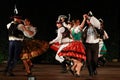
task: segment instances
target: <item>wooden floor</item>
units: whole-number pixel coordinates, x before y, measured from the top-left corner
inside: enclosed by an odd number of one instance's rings
[[[112,63],[105,63],[107,64],[103,67],[99,67],[98,70],[98,75],[97,75],[91,79],[89,78],[87,69],[86,67],[83,71],[82,69],[81,76],[79,77],[74,77],[70,72],[66,73],[61,73],[61,65],[49,64],[35,64],[32,70],[33,74],[33,78],[37,78],[35,79],[29,78],[26,76],[24,76],[25,72],[23,68],[23,65],[21,64],[19,64],[15,67],[14,72],[16,76],[12,77],[10,77],[3,75],[2,69],[3,70],[5,68],[5,64],[0,64],[0,80],[120,80],[120,62],[116,62]]]

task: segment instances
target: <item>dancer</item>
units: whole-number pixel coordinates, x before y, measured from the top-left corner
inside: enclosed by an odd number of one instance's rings
[[[58,56],[58,54],[62,49],[64,47],[68,45],[69,44],[61,44],[62,39],[65,37],[63,36],[67,36],[66,35],[70,37],[70,33],[69,35],[70,32],[67,28],[63,26],[62,22],[60,21],[61,22],[56,22],[56,25],[58,29],[57,32],[57,37],[48,43],[51,45],[55,43],[58,43],[59,45],[59,47],[56,54],[55,59],[61,63],[63,68],[63,71],[61,72],[67,72],[66,66],[67,62],[63,56]],[[70,40],[68,41],[72,41],[72,39],[67,38],[68,40],[67,41]],[[67,32],[65,35],[64,34],[62,33]],[[67,40],[63,40],[64,41],[65,41]]]
[[[16,15],[10,18],[14,20],[12,21],[11,22],[7,24],[8,33],[9,39],[9,48],[8,57],[7,66],[5,70],[5,74],[8,76],[15,76],[13,72],[13,70],[19,59],[20,54],[22,50],[22,42],[24,38],[24,34],[23,33],[19,28],[25,25],[22,24],[22,18],[21,20],[22,17],[18,15]]]
[[[24,21],[24,25],[25,25],[22,29],[22,30],[26,37],[25,38],[23,42],[23,49],[21,55],[21,60],[22,60],[25,67],[25,69],[27,73],[26,75],[28,76],[32,75],[31,69],[33,66],[33,64],[31,60],[33,58],[40,55],[45,52],[48,48],[48,43],[45,41],[40,40],[36,40],[32,37],[34,37],[36,33],[36,26],[35,28],[32,24],[31,26],[31,22],[27,17]]]
[[[82,43],[79,41],[74,41],[71,37],[70,31],[68,29],[68,33],[66,30],[65,32],[65,27],[63,27],[62,22],[57,22],[56,25],[58,28],[58,34],[56,38],[51,41],[50,40],[50,44],[52,44],[58,42],[59,42],[60,46],[58,50],[55,59],[56,57],[56,61],[57,59],[62,65],[63,63],[65,67],[66,65],[66,63],[69,65],[71,65],[71,63],[68,63],[66,62],[68,61],[75,60],[73,59],[79,58],[81,60],[85,60],[86,59],[85,54],[84,48]],[[74,73],[78,76],[79,76],[79,73]]]
[[[106,46],[104,42],[104,40],[108,39],[109,37],[107,33],[104,29],[104,21],[100,18],[99,20],[101,24],[100,31],[100,37],[99,44],[99,48],[98,61],[98,66],[104,66],[106,62],[106,60],[104,56],[107,52],[107,50]]]
[[[85,43],[86,53],[86,61],[89,74],[90,77],[93,77],[93,75],[97,75],[97,63],[98,59],[99,47],[99,35],[97,31],[99,28],[100,30],[100,23],[98,19],[92,15],[93,16],[89,15],[88,16],[86,21],[87,23],[87,27],[84,31],[84,34],[83,34],[85,38],[85,39],[84,43],[85,41],[84,45]]]
[[[82,43],[82,30],[84,28],[84,25],[87,17],[87,14],[85,14],[83,15],[83,20],[82,23],[80,24],[80,20],[79,19],[76,19],[74,20],[74,24],[73,27],[71,28],[71,34],[72,34],[72,37],[75,41],[80,41]],[[85,60],[81,61],[79,59],[73,59],[73,62],[74,62],[73,66],[71,67],[71,72],[73,73],[74,72],[76,71],[76,73],[80,75],[81,67],[83,66],[83,63],[86,63],[84,62]],[[81,45],[78,45],[81,46]],[[85,64],[84,65],[85,65]]]

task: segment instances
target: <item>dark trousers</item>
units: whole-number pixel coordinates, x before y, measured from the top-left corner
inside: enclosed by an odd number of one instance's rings
[[[87,65],[87,67],[90,75],[91,74],[95,71],[96,71],[98,58],[99,45],[100,44],[96,43],[91,44],[87,43],[85,44],[86,48],[86,55],[87,61],[86,59]]]
[[[10,72],[8,71],[12,71],[15,66],[20,58],[20,54],[22,50],[22,42],[20,41],[9,41],[9,46],[8,59],[6,70],[6,71]]]

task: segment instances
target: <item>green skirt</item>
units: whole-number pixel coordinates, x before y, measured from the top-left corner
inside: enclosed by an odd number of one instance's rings
[[[106,54],[107,53],[107,49],[104,43],[103,44],[103,45],[101,49],[100,54]]]

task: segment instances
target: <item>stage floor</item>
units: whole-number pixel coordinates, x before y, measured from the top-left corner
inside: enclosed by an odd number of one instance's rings
[[[32,77],[37,79],[28,78],[27,76],[23,76],[25,75],[25,70],[23,69],[23,65],[21,64],[19,64],[15,67],[14,72],[14,74],[17,76],[12,77],[3,75],[3,74],[2,70],[4,69],[6,64],[0,64],[0,80],[120,80],[120,62],[116,62],[112,63],[108,62],[110,63],[105,63],[107,64],[103,67],[102,65],[102,67],[98,67],[98,75],[97,75],[91,79],[90,77],[89,79],[88,72],[87,68],[84,68],[81,72],[81,76],[79,77],[74,77],[70,72],[66,73],[61,73],[62,67],[61,69],[61,65],[57,64],[58,65],[54,64],[34,64],[34,66],[32,70],[33,75],[34,76]]]

